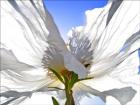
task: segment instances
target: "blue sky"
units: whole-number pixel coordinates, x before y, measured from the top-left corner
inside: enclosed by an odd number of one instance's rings
[[[72,0],[45,0],[45,1],[47,8],[52,15],[55,21],[55,22],[57,25],[61,34],[61,35],[64,39],[65,41],[67,38],[67,32],[73,27],[85,24],[86,20],[85,13],[86,10],[88,10],[99,7],[103,7],[105,4],[106,6],[107,0],[74,0],[76,1]]]
[[[67,34],[69,30],[73,27],[85,24],[86,20],[85,13],[86,10],[90,10],[90,9],[102,7],[106,5],[107,1],[108,0],[74,0],[76,1],[72,0],[70,1],[64,0],[47,0],[45,1],[47,8],[53,17],[56,24],[57,25],[62,37],[63,37],[64,40],[67,40]],[[83,104],[90,105],[92,104],[97,105],[105,105],[101,99],[97,97],[95,97],[91,99],[89,98],[88,98],[82,101]]]

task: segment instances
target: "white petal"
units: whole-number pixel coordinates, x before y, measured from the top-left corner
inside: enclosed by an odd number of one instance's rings
[[[1,49],[1,70],[2,68],[1,75],[1,82],[2,80],[1,86],[8,86],[12,88],[13,86],[13,88],[17,88],[17,90],[19,86],[19,88],[24,87],[25,87],[25,91],[27,89],[33,88],[35,89],[42,84],[46,82],[47,84],[48,79],[46,79],[46,72],[42,69],[33,67],[29,65],[18,61],[15,56],[12,52],[5,49]]]
[[[123,52],[130,53],[140,48],[140,29],[139,31],[135,33],[130,37],[128,38],[124,44],[124,45],[121,51]]]
[[[32,9],[26,8],[22,5],[20,3],[22,2],[17,2],[19,3],[19,7],[21,10],[22,11],[27,11],[24,13],[27,13],[26,16],[32,17],[32,22],[30,23],[35,24],[31,26],[33,27],[28,26],[28,24],[24,17],[17,11],[19,10],[15,10],[10,3],[7,2],[9,1],[2,1],[2,16],[1,14],[2,20],[2,35],[1,42],[5,44],[8,48],[13,50],[13,51],[16,55],[22,62],[26,62],[26,63],[38,65],[40,64],[40,60],[42,57],[43,56],[39,56],[43,53],[44,46],[46,46],[41,38],[42,37],[36,36],[39,35],[31,32],[33,31],[29,28],[35,28],[32,26],[38,26],[39,24],[38,22],[34,23],[35,19],[34,20],[35,16],[33,16],[36,15],[39,17],[37,14],[38,13],[34,13],[34,15],[32,14],[30,10],[35,9],[33,8],[35,7],[31,6]],[[37,33],[36,31],[40,31],[41,27],[39,28],[38,29],[37,27],[33,30]],[[28,4],[29,4],[28,0],[27,3]],[[30,19],[29,23],[31,21]],[[13,2],[15,1],[10,1]],[[7,30],[8,28],[8,32]],[[41,32],[43,32],[42,30]],[[47,32],[46,33],[47,35]]]
[[[100,91],[104,91],[116,88],[121,88],[130,86],[135,90],[137,91],[136,97],[134,98],[135,101],[135,98],[137,99],[140,91],[139,90],[139,84],[138,86],[139,82],[137,85],[135,84],[136,80],[138,83],[140,79],[139,80],[140,77],[138,76],[135,77],[135,76],[136,75],[132,76],[132,78],[136,78],[134,80],[131,81],[131,76],[130,78],[128,78],[123,82],[117,80],[119,79],[115,78],[105,75],[106,76],[103,76],[99,78],[95,78],[91,80],[83,81],[86,85],[93,87],[95,89],[99,90]],[[133,83],[132,81],[133,81],[134,81]],[[138,100],[137,101],[138,103]]]
[[[60,71],[67,69],[65,70],[76,72],[74,73],[78,74],[79,78],[85,78],[87,76],[88,72],[88,70],[80,63],[81,62],[77,60],[74,55],[73,55],[68,51],[59,51],[59,49],[56,49],[53,45],[53,47],[50,46],[45,52],[45,54],[42,60],[42,62],[44,66],[45,67],[47,68],[51,68],[57,71],[58,72],[62,72]]]
[[[111,3],[109,3],[109,4],[102,8],[94,8],[96,9],[86,11],[87,23],[85,29],[85,31],[89,33],[92,32],[93,35],[91,35],[92,37],[91,36],[92,39],[96,38],[96,34],[98,34],[95,32],[98,32],[98,27],[100,29],[102,29],[100,31],[103,31],[106,25],[106,21],[108,13],[108,11],[111,5]],[[102,32],[99,32],[100,33]]]
[[[69,52],[66,52],[62,53],[62,54],[64,58],[64,64],[67,69],[67,70],[75,72],[77,75],[78,73],[79,78],[85,78],[87,76],[88,72],[88,71],[75,57]]]
[[[101,92],[95,89],[93,88],[95,87],[92,88],[86,85],[82,84],[77,84],[82,88],[83,92],[86,92],[93,95],[98,96],[105,102],[106,102],[106,97],[108,96],[112,96],[118,100],[121,104],[121,105],[125,105],[127,103],[132,100],[135,95],[136,92],[133,88],[129,87],[122,88],[118,89],[115,89],[104,91]]]
[[[2,68],[1,75],[1,82],[2,80],[1,86],[9,86],[9,87],[18,89],[18,88],[22,90],[30,89],[33,90],[31,89],[36,89],[44,85],[45,83],[45,85],[49,83],[49,81],[51,82],[46,76],[46,71],[45,73],[44,69],[40,68],[36,68],[27,64],[21,62],[17,60],[17,59],[13,53],[13,52],[7,50],[3,48],[1,50],[1,70]]]
[[[75,55],[75,56],[81,63],[85,65],[87,64],[91,64],[92,60],[93,55],[92,57],[92,55],[94,50],[95,49],[91,48],[92,43],[91,42],[88,38],[87,34],[84,34],[80,31],[82,31],[83,27],[77,27],[74,29],[72,29],[72,34],[70,38],[69,37],[69,42],[68,44],[69,48],[73,55]]]
[[[103,76],[110,72],[113,72],[111,71],[115,70],[116,67],[122,63],[125,59],[131,55],[130,53],[130,55],[126,54],[126,55],[123,53],[120,53],[112,55],[109,56],[96,61],[96,59],[94,63],[93,61],[91,68],[90,67],[90,72],[89,76],[97,78],[101,76]]]
[[[25,85],[20,87],[18,83],[18,85],[14,85],[14,88],[8,80],[8,82],[6,81],[1,80],[4,82],[6,82],[10,85],[5,86],[4,87],[2,83],[0,97],[1,98],[5,97],[7,99],[2,100],[2,103],[10,103],[10,105],[18,105],[19,103],[24,105],[25,104],[29,103],[32,104],[36,101],[33,99],[36,97],[36,93],[38,97],[39,95],[40,94],[40,97],[44,98],[43,97],[46,99],[47,98],[43,96],[45,95],[44,94],[42,95],[39,93],[48,93],[45,96],[46,96],[50,97],[51,100],[51,96],[51,95],[53,96],[57,94],[50,94],[51,91],[49,91],[50,89],[48,88],[49,84],[51,84],[55,81],[51,81],[51,80],[47,82],[48,81],[44,81],[44,84],[43,81],[40,81],[40,83],[36,81],[36,84],[35,81],[30,82],[29,84],[25,83],[23,84]],[[41,101],[39,100],[35,102],[42,103],[41,102]],[[26,99],[29,99],[27,100],[24,102],[22,102]],[[55,91],[55,89],[51,89],[54,91]],[[45,102],[44,100],[43,103]]]
[[[45,94],[35,93],[37,94],[33,94],[32,97],[27,99],[27,100],[20,104],[23,105],[53,105],[51,97],[53,96]]]
[[[138,65],[139,67],[139,63],[138,52],[136,52],[129,57],[115,70],[109,75],[112,79],[116,79],[117,80],[121,83],[126,85],[131,86],[137,91],[137,93],[134,98],[128,105],[135,104],[140,104],[139,98],[140,92],[139,87],[140,89],[140,76],[138,74],[139,70]]]
[[[60,35],[58,30],[50,14],[45,7],[42,1],[41,0],[39,1],[2,1],[2,43],[6,44],[7,47],[13,50],[13,52],[20,58],[18,58],[20,61],[27,62],[30,64],[34,64],[35,65],[40,64],[44,53],[44,51],[48,45],[49,44],[54,45],[59,51],[67,50],[66,46],[63,40]],[[36,57],[36,61],[32,59]],[[31,18],[32,16],[32,20]],[[8,32],[7,30],[8,28]],[[23,53],[24,51],[24,55]]]
[[[107,6],[103,8],[99,8],[91,10],[86,11],[87,22],[86,26],[79,26],[74,29],[72,29],[71,34],[72,34],[69,41],[69,46],[71,51],[76,57],[79,61],[85,64],[87,64],[91,63],[92,57],[93,57],[94,49],[95,49],[98,42],[101,34],[100,34],[104,29],[106,26],[106,20],[108,12],[110,5],[110,4],[108,5]]]
[[[64,63],[63,55],[61,55],[61,52],[53,46],[54,47],[50,46],[45,50],[45,53],[43,57],[42,61],[44,68],[50,68],[56,70],[58,72],[62,72],[60,71],[65,70]]]
[[[138,51],[134,53],[130,56],[123,62],[113,71],[112,71],[110,75],[109,73],[109,76],[120,81],[121,82],[125,84],[125,83],[131,85],[131,84],[136,85],[140,85],[139,80],[140,80],[140,76],[138,74],[138,70],[139,72],[138,68],[139,64]]]
[[[48,43],[54,45],[58,50],[62,51],[66,51],[67,50],[66,45],[61,36],[55,24],[51,15],[48,11],[49,10],[45,9],[46,17],[45,16],[46,20],[46,24],[47,28],[49,31],[49,36],[48,34],[47,39]]]
[[[114,54],[118,52],[122,49],[123,45],[127,39],[133,35],[134,33],[138,32],[139,28],[140,21],[139,20],[139,15],[140,17],[139,10],[140,2],[138,1],[134,2],[130,1],[123,1],[122,3],[116,12],[113,16],[107,27],[102,35],[102,36],[98,45],[97,49],[95,51],[95,60],[97,57],[97,59],[110,55]]]
[[[90,104],[99,105],[105,105],[105,103],[98,97],[96,97],[92,95],[89,97],[85,97],[80,101],[80,105],[92,105]]]
[[[86,13],[87,19],[87,23],[85,27],[85,36],[86,34],[92,44],[92,47],[90,47],[94,50],[97,49],[98,46],[97,46],[102,35],[102,34],[104,31],[106,27],[106,23],[109,9],[111,5],[111,3],[107,4],[104,8],[98,8],[91,10],[87,11]]]
[[[118,100],[111,96],[108,96],[106,100],[106,105],[113,105],[111,104],[116,105],[121,105]]]
[[[85,97],[87,97],[85,96],[89,97],[89,94],[87,90],[85,89],[88,89],[84,87],[86,86],[80,83],[78,83],[74,85],[73,90],[73,95],[76,105],[79,105],[81,100]]]
[[[42,80],[40,79],[46,78],[46,72],[42,70],[44,69],[36,68],[34,67],[24,63],[18,61],[14,54],[12,52],[5,49],[1,49],[1,70],[4,70],[0,72],[3,73],[7,75],[7,78],[4,79],[8,79],[8,74],[11,78],[15,79],[14,78],[18,80],[18,81],[22,80],[27,82],[32,81],[32,82],[35,81]]]
[[[11,90],[7,87],[1,87],[1,90],[3,91],[0,92],[1,104],[7,105],[8,104],[13,105],[17,105],[21,102],[24,101],[24,100],[32,95],[32,92],[28,91],[24,92],[20,92],[12,90]]]
[[[115,98],[119,101],[121,105],[125,105],[129,102],[131,102],[131,101],[135,95],[136,93],[136,92],[133,88],[129,87],[124,87],[126,88],[117,89],[107,90],[109,91],[105,91],[102,93],[110,96],[113,96]]]
[[[10,69],[16,71],[25,71],[31,69],[36,69],[34,67],[24,63],[18,61],[14,54],[13,55],[12,51],[9,51],[3,48],[0,49],[1,55],[1,70],[6,70]]]
[[[114,0],[114,1],[109,0],[111,4],[112,1],[111,7],[110,7],[108,15],[106,24],[108,25],[114,14],[117,10],[121,4],[123,2],[121,1]]]

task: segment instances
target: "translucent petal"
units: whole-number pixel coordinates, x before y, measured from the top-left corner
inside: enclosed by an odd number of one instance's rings
[[[1,70],[6,70],[10,69],[15,71],[19,71],[17,72],[21,71],[25,71],[31,69],[35,69],[35,67],[29,65],[18,61],[16,57],[13,53],[13,52],[9,50],[9,51],[3,48],[0,49],[1,55]]]
[[[107,55],[112,55],[119,52],[122,49],[123,45],[127,39],[133,35],[134,33],[138,32],[140,28],[139,27],[140,22],[139,19],[140,14],[139,13],[139,1],[134,2],[128,1],[123,1],[119,8],[118,8],[116,12],[113,16],[108,25],[103,33],[99,42],[98,45],[97,49],[95,49],[95,60],[101,58],[109,56]],[[130,47],[132,44],[131,42],[131,44]]]
[[[88,93],[93,95],[98,96],[105,102],[106,102],[106,97],[108,96],[112,96],[119,101],[121,105],[125,105],[132,100],[136,93],[136,92],[133,88],[129,87],[119,88],[120,89],[116,88],[118,89],[113,89],[105,91],[101,91],[101,92],[95,89],[93,88],[95,87],[92,88],[83,84],[80,84],[80,86],[82,89],[84,91]]]
[[[58,30],[52,18],[52,17],[48,11],[45,7],[42,1],[2,1],[2,27],[3,25],[2,32],[2,43],[6,44],[7,47],[13,50],[13,51],[18,57],[18,59],[22,61],[30,64],[39,65],[41,64],[41,60],[48,44],[53,45],[59,50],[61,51],[63,50],[67,50],[66,46],[63,40],[60,35]],[[9,31],[5,31],[8,29],[9,29]],[[36,60],[33,59],[37,58],[36,59]],[[31,18],[32,16],[32,20]],[[14,28],[13,26],[14,24]],[[24,51],[24,55],[23,53]]]
[[[72,71],[76,73],[77,75],[78,73],[78,77],[81,78],[85,78],[87,76],[88,72],[88,71],[75,57],[69,52],[65,52],[63,53],[64,59],[64,63],[66,68],[70,71]]]

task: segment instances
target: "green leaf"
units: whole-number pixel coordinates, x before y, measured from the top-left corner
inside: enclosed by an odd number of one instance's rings
[[[58,101],[53,97],[52,96],[53,105],[59,105]]]
[[[63,76],[64,78],[65,83],[64,81],[65,84],[65,88],[67,88],[68,90],[69,86],[69,80],[68,79],[65,75]]]
[[[95,77],[86,77],[88,78],[78,79],[78,81],[80,81],[92,79]]]
[[[69,85],[71,89],[77,81],[78,83],[78,74],[77,74],[73,72],[72,71],[72,75]]]
[[[49,70],[51,70],[57,77],[63,84],[64,82],[62,76],[53,69],[49,68]]]

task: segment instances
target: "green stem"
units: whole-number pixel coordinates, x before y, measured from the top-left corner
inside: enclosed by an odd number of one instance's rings
[[[67,88],[65,89],[66,99],[67,99],[65,105],[75,105],[73,96],[72,92],[73,94],[72,90],[71,90]]]

